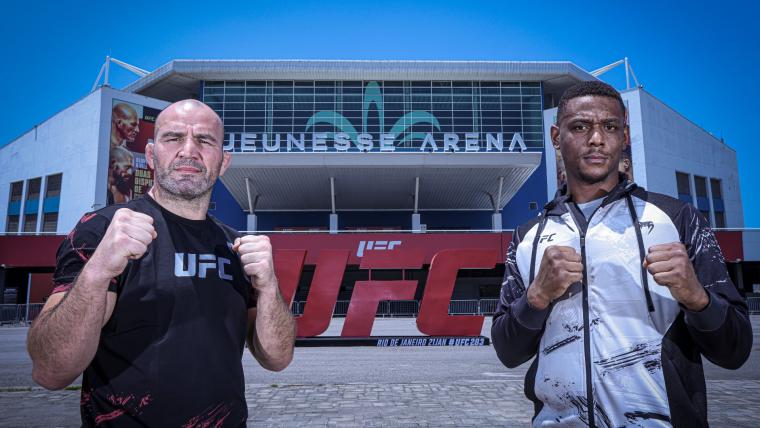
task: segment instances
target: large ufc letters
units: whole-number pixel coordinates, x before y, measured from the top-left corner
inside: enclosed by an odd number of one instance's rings
[[[463,269],[493,269],[499,258],[499,251],[492,249],[470,249],[444,249],[437,252],[432,258],[427,279],[416,322],[420,333],[432,336],[479,336],[484,322],[484,316],[451,316],[448,312],[458,270]],[[318,256],[303,315],[296,319],[299,337],[317,336],[325,331],[330,323],[345,269],[348,263],[350,251],[341,249],[321,249]],[[417,284],[417,280],[374,281],[370,280],[355,282],[341,337],[369,337],[380,300],[414,300]],[[283,298],[291,305],[307,253],[307,250],[274,250],[275,270]],[[361,258],[360,269],[421,269],[424,261],[422,251],[367,251]]]

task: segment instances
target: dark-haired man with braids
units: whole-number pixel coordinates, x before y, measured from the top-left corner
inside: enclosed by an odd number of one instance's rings
[[[505,276],[492,328],[492,339],[499,359],[510,368],[534,359],[525,381],[525,394],[535,404],[534,426],[707,426],[707,410],[702,355],[719,366],[736,369],[747,360],[753,340],[746,306],[730,279],[719,246],[707,222],[693,205],[662,195],[648,192],[617,172],[621,154],[630,142],[624,103],[618,92],[602,82],[585,82],[568,89],[560,100],[556,123],[551,129],[552,142],[565,161],[567,184],[558,197],[548,203],[540,216],[515,230],[507,255]]]

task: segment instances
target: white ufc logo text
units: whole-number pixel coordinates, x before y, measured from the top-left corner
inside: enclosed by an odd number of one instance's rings
[[[177,277],[196,277],[196,273],[199,278],[206,278],[208,270],[213,269],[217,271],[219,278],[226,280],[232,281],[233,277],[225,272],[225,267],[230,265],[230,260],[223,257],[218,257],[213,254],[175,253],[175,268],[174,272]]]
[[[360,241],[359,244],[356,255],[359,257],[363,257],[365,250],[393,250],[397,246],[401,245],[402,241]]]

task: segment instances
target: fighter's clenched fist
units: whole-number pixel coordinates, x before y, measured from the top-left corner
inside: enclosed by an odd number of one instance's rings
[[[157,234],[153,226],[153,218],[145,214],[133,211],[127,208],[122,208],[116,211],[103,237],[88,263],[99,272],[105,278],[114,278],[122,273],[130,259],[136,260],[142,257],[147,250],[149,244],[156,238]]]
[[[252,280],[253,287],[260,291],[275,291],[277,286],[274,271],[272,252],[272,247],[269,238],[264,235],[246,235],[235,240],[232,250],[236,252],[239,256],[245,272]]]
[[[572,247],[562,246],[549,246],[545,250],[536,278],[529,288],[527,297],[530,305],[538,309],[544,309],[554,300],[562,296],[570,285],[582,280],[583,265],[581,256]]]
[[[657,284],[667,287],[674,299],[691,310],[699,311],[709,304],[709,296],[698,280],[695,271],[684,244],[680,242],[675,242],[657,245],[651,247],[643,265],[652,276]]]

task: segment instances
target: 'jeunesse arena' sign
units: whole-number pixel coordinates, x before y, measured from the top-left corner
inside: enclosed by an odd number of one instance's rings
[[[224,148],[228,152],[329,152],[370,151],[393,152],[402,147],[395,145],[397,135],[392,133],[384,133],[377,135],[366,133],[352,134],[340,132],[336,133],[263,134],[251,133],[228,133]],[[505,142],[503,133],[485,133],[483,137],[480,133],[474,132],[461,135],[453,133],[444,133],[442,138],[437,141],[432,133],[425,133],[421,143],[416,143],[412,150],[435,152],[453,152],[504,151]],[[514,133],[507,147],[507,151],[513,151],[517,146],[522,152],[527,148],[520,133]],[[406,151],[411,148],[403,147]]]

